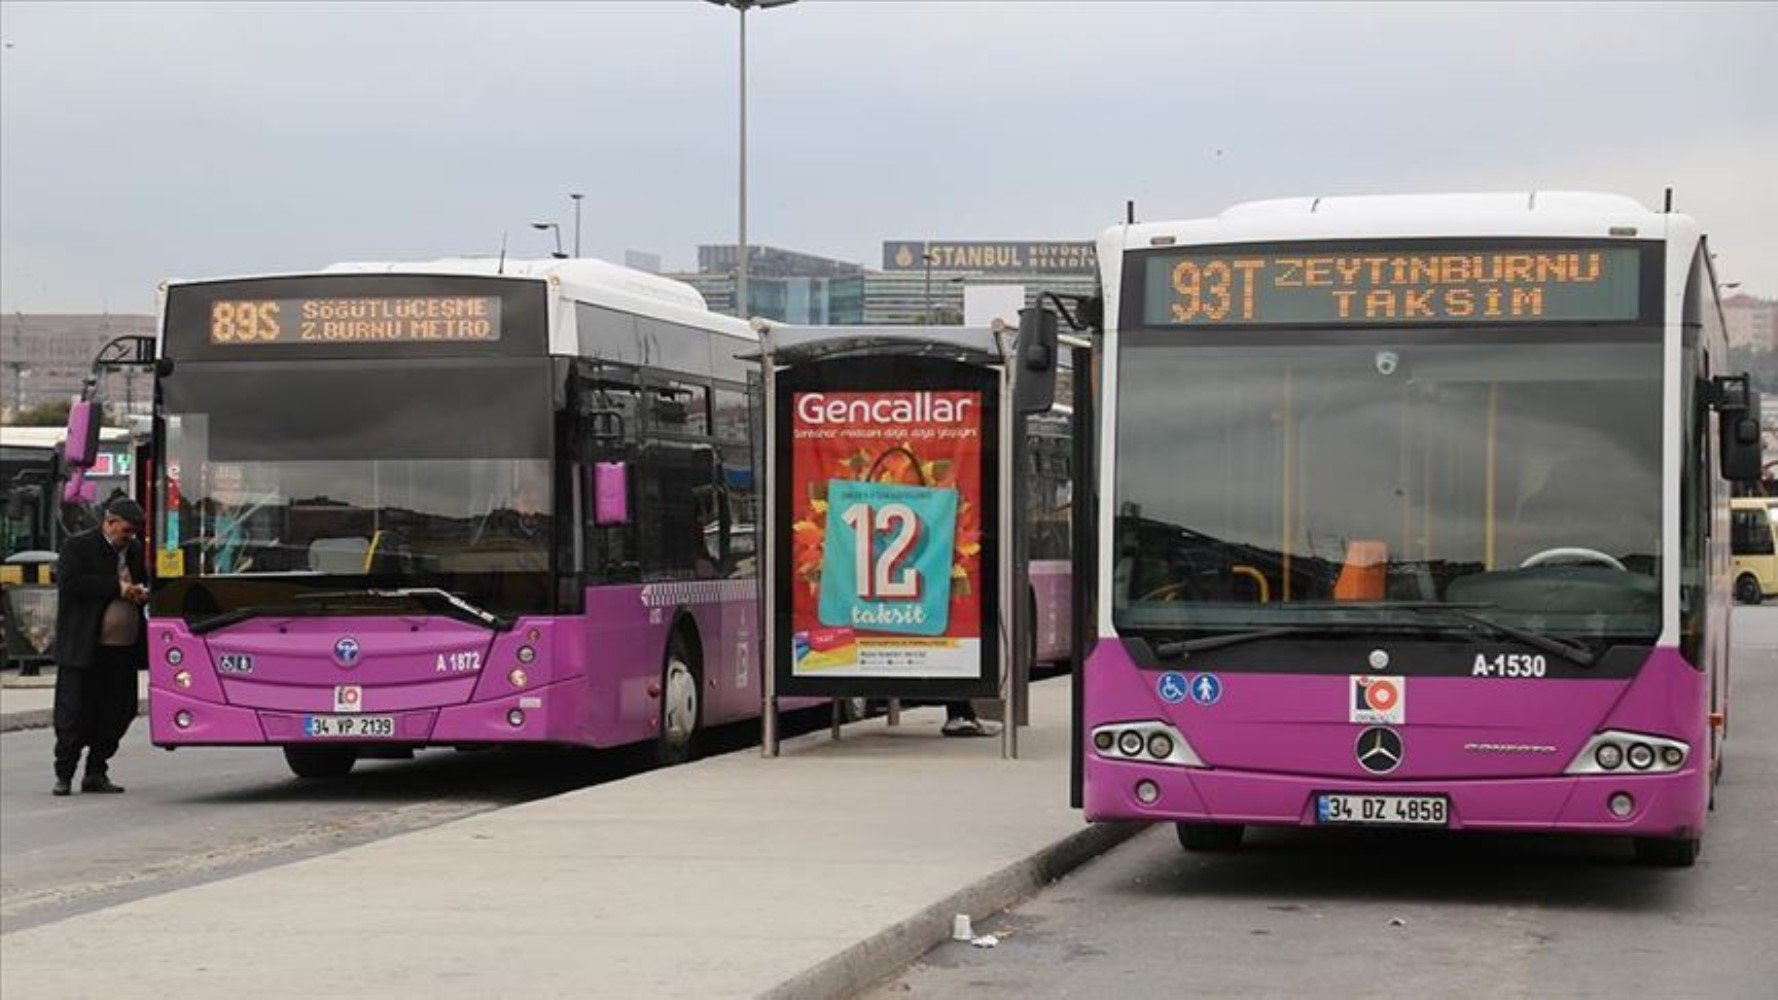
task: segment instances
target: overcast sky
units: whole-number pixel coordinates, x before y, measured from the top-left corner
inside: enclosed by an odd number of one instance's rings
[[[1120,218],[1129,197],[1143,219],[1208,215],[1241,200],[1279,196],[1453,190],[1592,189],[1622,192],[1656,208],[1665,185],[1712,236],[1722,279],[1778,297],[1778,4],[1288,6],[1271,4],[806,2],[749,15],[750,240],[877,265],[885,238],[1087,239]],[[507,231],[513,256],[539,256],[552,247],[528,222],[555,218],[572,241],[570,191],[584,192],[583,250],[621,262],[625,248],[662,253],[669,268],[692,268],[697,243],[734,241],[736,222],[736,13],[699,2],[415,5],[35,4],[8,1],[0,13],[0,309],[149,312],[157,280],[307,268],[345,259],[406,259],[497,251]]]

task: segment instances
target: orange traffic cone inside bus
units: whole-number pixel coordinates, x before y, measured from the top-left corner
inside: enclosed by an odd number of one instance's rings
[[[1379,601],[1384,599],[1388,556],[1386,541],[1371,539],[1348,541],[1345,561],[1334,587],[1334,598],[1338,601]]]

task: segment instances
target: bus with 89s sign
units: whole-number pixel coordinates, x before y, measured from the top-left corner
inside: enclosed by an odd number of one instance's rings
[[[749,365],[736,357],[757,350],[758,337],[744,322],[712,313],[688,285],[592,260],[510,261],[456,259],[414,264],[347,264],[305,274],[172,283],[165,289],[156,385],[156,472],[151,506],[150,724],[158,746],[279,745],[294,772],[308,778],[344,775],[360,756],[402,754],[418,747],[542,743],[603,747],[651,741],[664,762],[686,758],[700,728],[759,714],[760,664]]]
[[[1722,372],[1728,348],[1706,239],[1694,220],[1605,194],[1545,193],[1307,199],[1244,204],[1211,219],[1118,226],[1100,237],[1104,329],[1095,346],[1101,401],[1095,451],[1098,504],[1090,601],[1096,638],[1084,663],[1077,751],[1087,818],[1173,821],[1187,850],[1234,849],[1248,826],[1390,826],[1625,835],[1647,863],[1688,866],[1697,857],[1725,733],[1729,620],[1729,482],[1759,476],[1758,400],[1746,377]]]

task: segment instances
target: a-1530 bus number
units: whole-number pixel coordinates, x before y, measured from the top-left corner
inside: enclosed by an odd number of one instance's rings
[[[1472,676],[1506,678],[1540,678],[1547,675],[1547,658],[1540,654],[1500,654],[1490,657],[1484,654],[1477,654],[1472,670]]]

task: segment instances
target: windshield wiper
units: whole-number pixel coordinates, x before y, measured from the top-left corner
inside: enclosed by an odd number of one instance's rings
[[[481,625],[495,631],[508,631],[514,626],[514,620],[483,609],[454,594],[439,588],[427,587],[376,590],[372,589],[361,592],[383,598],[416,598],[424,605],[429,601],[440,601],[459,614],[444,613],[451,617]]]
[[[1589,668],[1597,665],[1600,655],[1579,645],[1516,626],[1506,624],[1476,613],[1461,605],[1443,605],[1429,603],[1409,609],[1414,611],[1443,612],[1472,623],[1482,628],[1517,640],[1544,652],[1563,657],[1579,666]]]
[[[189,631],[194,635],[201,635],[253,618],[271,615],[300,616],[322,613],[330,609],[324,606],[306,606],[287,603],[244,606],[210,616],[188,624]]]
[[[1581,667],[1594,667],[1600,655],[1581,646],[1530,630],[1500,622],[1477,613],[1473,609],[1493,606],[1485,603],[1450,604],[1428,601],[1370,602],[1362,605],[1334,602],[1291,604],[1292,608],[1311,609],[1339,608],[1351,610],[1366,608],[1450,614],[1482,629],[1515,639],[1541,651],[1564,658]],[[1153,647],[1154,655],[1164,659],[1284,636],[1334,631],[1423,631],[1437,626],[1417,626],[1406,623],[1344,620],[1310,625],[1287,625],[1244,632],[1228,633],[1158,644]]]
[[[1158,658],[1166,659],[1284,636],[1334,632],[1358,631],[1373,632],[1420,632],[1436,630],[1436,626],[1403,622],[1336,621],[1305,625],[1288,625],[1250,631],[1219,634],[1158,644],[1152,648]]]
[[[399,588],[395,589],[370,589],[299,594],[289,603],[251,605],[220,613],[188,625],[193,635],[202,635],[252,618],[270,615],[315,615],[340,610],[339,606],[325,603],[297,603],[302,602],[326,602],[331,600],[373,598],[383,600],[401,599],[416,600],[429,611],[496,631],[509,631],[515,622],[478,607],[456,595],[438,588]]]

